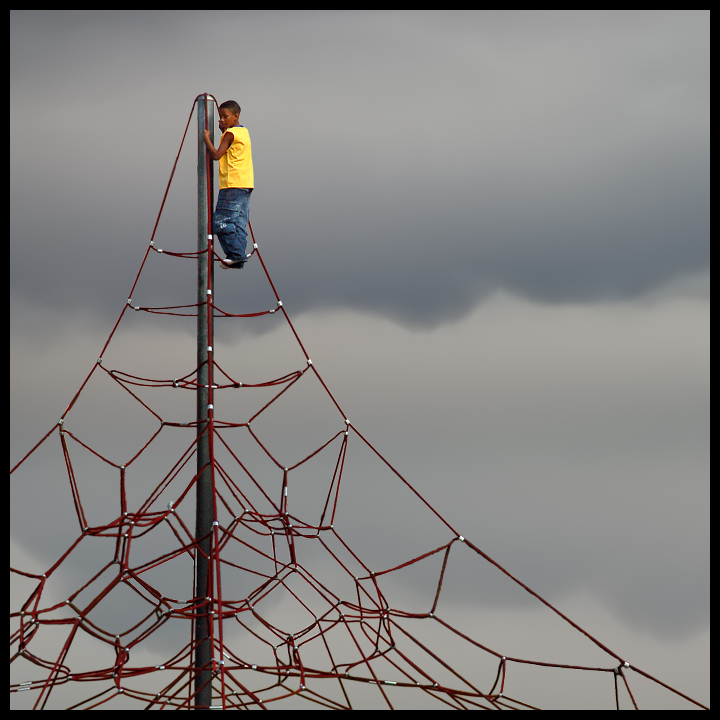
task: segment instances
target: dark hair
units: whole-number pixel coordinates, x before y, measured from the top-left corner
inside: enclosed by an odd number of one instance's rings
[[[233,114],[240,115],[241,109],[238,103],[232,100],[224,102],[219,106],[219,109],[224,109],[229,110]]]

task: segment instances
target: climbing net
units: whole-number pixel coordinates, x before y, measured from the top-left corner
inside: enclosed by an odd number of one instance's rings
[[[212,352],[212,397],[216,410],[202,433],[192,415],[202,366],[182,366],[192,355],[170,358],[180,371],[152,378],[138,372],[133,365],[162,356],[161,350],[116,356],[127,365],[115,368],[110,345],[122,322],[163,316],[196,318],[202,303],[147,307],[132,299],[143,271],[153,263],[163,263],[164,274],[203,253],[157,248],[156,234],[191,119],[191,112],[150,240],[128,299],[99,357],[59,421],[12,470],[22,501],[11,516],[16,527],[32,522],[31,504],[51,502],[62,528],[34,528],[50,544],[43,567],[11,570],[11,579],[23,594],[11,613],[11,692],[24,693],[32,709],[191,709],[197,705],[194,622],[206,621],[211,641],[211,709],[359,708],[519,709],[536,707],[532,691],[518,697],[520,670],[532,668],[605,677],[609,706],[637,706],[630,671],[699,706],[695,701],[625,661],[508,572],[444,519],[348,419],[305,349],[272,280],[251,227],[252,257],[242,273],[228,272],[244,284],[253,274],[267,282],[269,306],[241,314],[220,307],[208,293],[213,320],[244,324],[284,322],[292,347],[258,362],[228,355],[222,367]],[[467,588],[466,578],[490,568],[495,579],[529,595],[557,621],[605,659],[594,666],[518,656],[483,639],[480,624],[454,620],[457,593]],[[202,470],[197,469],[198,441],[208,432],[213,498],[213,522],[210,538],[195,537],[195,492]],[[131,406],[138,420],[109,429],[100,418],[110,389]],[[209,540],[207,597],[195,597],[195,574],[203,540]],[[379,522],[392,512],[395,541],[383,544]],[[558,682],[559,705],[568,681]],[[216,261],[211,239],[207,254]]]

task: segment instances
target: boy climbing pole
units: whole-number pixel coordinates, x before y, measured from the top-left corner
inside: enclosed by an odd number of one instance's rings
[[[227,257],[219,263],[222,269],[232,268],[241,269],[246,262],[247,227],[249,216],[249,203],[254,184],[254,177],[249,133],[247,129],[239,124],[240,107],[236,101],[226,101],[219,106],[219,128],[223,133],[219,146],[216,150],[210,140],[209,130],[204,130],[204,139],[207,149],[213,160],[219,161],[219,190],[216,208],[213,218],[213,231],[217,237]]]

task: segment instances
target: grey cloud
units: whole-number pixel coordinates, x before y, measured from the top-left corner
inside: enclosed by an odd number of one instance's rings
[[[204,90],[239,100],[252,135],[258,182],[250,215],[274,282],[314,361],[349,418],[457,529],[561,609],[581,591],[594,598],[580,607],[592,629],[598,603],[610,608],[621,646],[631,625],[633,654],[642,655],[646,632],[662,654],[707,626],[707,168],[707,13],[703,11],[229,12],[12,13],[11,222],[13,461],[53,426],[90,369],[126,300],[149,238],[193,96]],[[420,511],[406,512],[402,492],[387,496],[386,479],[361,455],[348,469],[343,524],[353,547],[379,563],[421,552],[447,539]],[[13,499],[32,514],[28,523],[12,522],[22,561],[42,565],[77,532],[68,486],[57,441],[28,465],[32,482],[13,482]],[[126,371],[176,373],[192,370],[194,320],[127,312],[106,359]],[[275,332],[276,316],[250,324],[218,321],[216,338],[221,366],[258,378],[305,364],[288,330]],[[85,394],[71,421],[114,459],[133,453],[138,409],[111,397],[102,384]],[[191,250],[195,242],[195,119],[156,239],[160,248]],[[138,305],[163,305],[195,302],[194,263],[151,253],[132,297]],[[262,311],[276,304],[255,260],[239,278],[217,277],[217,300],[227,310]],[[528,619],[528,601],[489,581],[479,589],[468,575],[454,577],[454,593],[473,599],[464,611],[482,619],[503,609]],[[118,508],[115,472],[88,458],[88,507],[102,519]],[[291,456],[310,441],[311,421],[298,433],[295,409],[274,419],[273,431]],[[164,475],[178,448],[162,445],[145,467],[153,478]],[[59,597],[82,584],[85,570],[73,557],[57,587]],[[692,652],[693,682],[701,684],[705,659]],[[409,573],[397,591],[415,597],[418,578]],[[236,43],[237,63],[218,57],[219,48]],[[105,549],[89,545],[86,556],[99,563]],[[99,478],[111,489],[110,504],[92,481]],[[385,510],[369,500],[372,490],[388,504]]]
[[[94,14],[87,18],[57,16],[64,33],[36,15],[14,15],[12,243],[14,290],[77,308],[79,299],[67,289],[81,284],[102,315],[113,315],[142,257],[192,98],[201,89],[239,97],[253,138],[258,181],[250,214],[279,281],[300,310],[337,305],[371,310],[410,324],[432,325],[463,316],[497,287],[550,303],[633,297],[683,274],[708,267],[708,120],[706,15],[702,12],[544,12],[402,13],[223,13],[206,17],[192,13]],[[168,242],[186,247],[193,245],[194,120],[174,194],[176,205],[161,222]],[[28,103],[47,92],[52,100],[52,127],[63,140],[46,146],[33,143],[33,125],[25,121]],[[198,49],[222,45],[236,36],[241,83],[235,81],[235,69]],[[30,216],[33,242],[22,242]]]

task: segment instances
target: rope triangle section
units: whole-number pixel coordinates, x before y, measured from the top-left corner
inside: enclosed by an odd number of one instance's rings
[[[241,273],[229,273],[238,287],[262,281],[266,295],[231,293],[228,306],[213,286],[213,236],[208,232],[205,248],[159,247],[158,227],[196,104],[215,100],[207,94],[196,97],[147,249],[123,309],[97,359],[60,419],[11,471],[13,536],[20,562],[11,572],[11,689],[14,709],[530,709],[542,706],[572,709],[580,687],[609,708],[639,708],[648,686],[695,706],[705,706],[638,668],[606,646],[505,569],[439,513],[350,420],[306,350],[271,277],[251,225],[252,254]],[[499,619],[480,600],[492,583],[544,613],[543,630],[574,638],[571,643],[537,649],[512,621]],[[217,324],[226,338],[265,323],[256,343],[268,347],[245,358],[231,342],[214,342],[196,353],[190,341],[184,354],[165,344],[162,323],[185,323],[184,317],[202,318],[206,329]],[[142,273],[159,262],[168,277],[187,260],[205,264],[208,275],[196,295],[156,307],[143,304]],[[124,346],[123,324],[157,335],[156,346],[139,354]],[[210,489],[207,525],[199,522],[197,499],[203,484]],[[211,162],[206,162],[207,222],[211,212]]]

